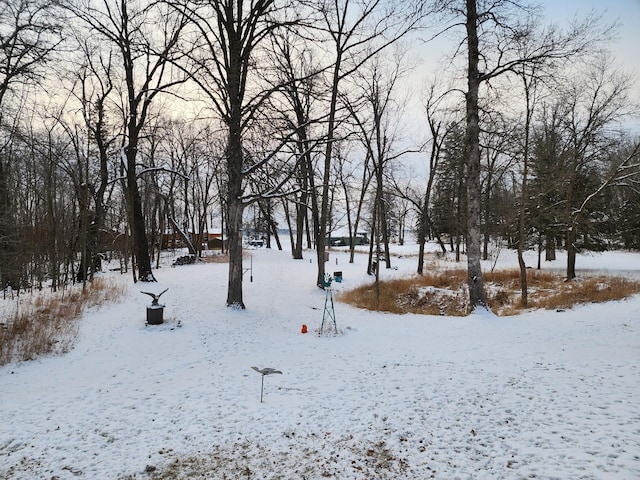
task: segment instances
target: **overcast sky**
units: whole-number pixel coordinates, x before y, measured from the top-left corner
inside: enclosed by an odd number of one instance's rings
[[[540,0],[546,10],[546,17],[551,21],[562,23],[574,17],[583,18],[592,11],[603,13],[605,20],[611,22],[618,20],[621,24],[619,31],[619,40],[611,46],[616,57],[626,69],[640,76],[640,0]]]
[[[635,82],[630,96],[640,103],[640,0],[536,0],[544,9],[545,23],[555,23],[561,27],[565,27],[574,19],[582,20],[592,12],[602,15],[605,23],[619,22],[617,38],[609,47],[617,62],[626,72],[634,75]],[[424,43],[419,42],[414,49],[418,66],[408,78],[408,87],[414,99],[420,97],[425,84],[438,76],[443,69],[448,66],[448,59],[460,31],[454,31],[448,36],[440,37],[430,42]],[[423,116],[422,103],[413,101],[409,109],[412,120],[410,123],[415,123],[415,119]],[[631,120],[631,130],[640,132],[640,120]]]

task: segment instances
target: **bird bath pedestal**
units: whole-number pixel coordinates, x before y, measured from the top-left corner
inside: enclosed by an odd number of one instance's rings
[[[163,315],[164,305],[157,304],[159,305],[152,305],[147,307],[147,312],[146,316],[147,320],[147,324],[152,325],[158,325],[163,323]]]

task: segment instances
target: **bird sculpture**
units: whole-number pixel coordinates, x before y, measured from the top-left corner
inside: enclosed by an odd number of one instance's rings
[[[167,288],[159,294],[156,294],[151,292],[147,292],[141,291],[141,293],[151,296],[153,300],[152,301],[152,306],[156,306],[159,305],[159,299],[161,295],[165,293],[168,289],[169,288]]]
[[[282,372],[273,368],[268,367],[261,369],[256,368],[258,367],[252,366],[251,368],[259,373],[261,373],[263,376],[273,374],[282,374]]]
[[[264,378],[265,376],[273,374],[282,374],[282,372],[276,369],[269,367],[267,367],[260,369],[254,366],[250,367],[257,372],[261,374],[262,381],[261,384],[261,391],[260,402],[263,403]]]

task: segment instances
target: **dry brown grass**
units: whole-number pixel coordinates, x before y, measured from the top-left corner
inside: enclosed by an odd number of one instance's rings
[[[225,252],[226,253],[208,251],[207,254],[202,256],[199,260],[205,263],[229,263],[229,255]],[[248,252],[243,250],[243,259],[248,260],[252,255]]]
[[[525,308],[520,303],[520,294],[514,295],[512,300],[501,308],[499,314],[504,315],[512,315],[520,313],[524,310],[536,308],[550,310],[568,309],[580,304],[597,303],[618,300],[640,293],[640,282],[624,278],[600,275],[579,278],[568,282],[561,276],[555,277],[555,281],[544,281],[533,285],[529,279],[530,288],[528,304]]]
[[[392,313],[417,313],[435,315],[464,315],[466,311],[466,285],[465,287],[466,272],[462,270],[448,270],[437,274],[429,273],[425,275],[380,282],[380,295],[378,300],[374,284],[364,285],[353,290],[341,293],[338,297],[339,300],[364,309],[384,311]]]
[[[640,282],[618,277],[602,276],[588,276],[567,283],[562,275],[544,271],[532,270],[527,271],[528,289],[528,304],[525,308],[521,304],[519,269],[496,271],[484,274],[484,279],[489,305],[493,312],[501,316],[514,315],[530,309],[568,309],[577,304],[596,303],[618,300],[640,292]],[[380,294],[378,300],[374,283],[370,284],[342,293],[338,296],[339,300],[361,308],[400,314],[409,313],[461,316],[468,314],[467,301],[466,270],[449,270],[401,279],[380,282]]]
[[[15,361],[31,360],[41,355],[66,353],[73,346],[77,333],[77,320],[86,308],[99,305],[119,298],[125,292],[125,283],[110,279],[96,278],[83,290],[81,286],[75,286],[70,290],[55,293],[43,292],[2,300],[11,304],[3,304],[3,311],[10,312],[1,319],[0,330],[0,366]]]
[[[205,263],[228,263],[229,259],[228,254],[217,254],[215,255],[209,255],[201,257],[200,260],[201,261]]]

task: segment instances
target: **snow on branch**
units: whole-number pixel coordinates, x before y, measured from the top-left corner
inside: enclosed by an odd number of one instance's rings
[[[614,168],[611,174],[606,178],[604,180],[599,187],[586,197],[579,208],[573,211],[573,216],[574,218],[580,215],[591,201],[595,198],[605,189],[621,178],[621,173],[626,169],[631,166],[630,163],[640,152],[640,142],[637,142],[631,153],[618,164],[616,168]],[[638,171],[631,174],[625,174],[622,178],[628,178],[632,176],[638,176]]]

